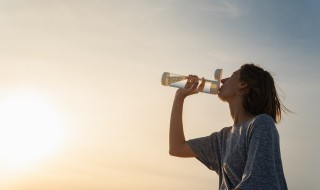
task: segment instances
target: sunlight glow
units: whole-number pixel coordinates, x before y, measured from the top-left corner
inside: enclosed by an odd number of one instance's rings
[[[8,169],[21,169],[29,164],[37,162],[43,159],[53,153],[63,141],[64,135],[61,117],[59,118],[57,113],[49,103],[41,96],[33,92],[29,92],[24,90],[25,91],[18,91],[0,98],[0,160]]]

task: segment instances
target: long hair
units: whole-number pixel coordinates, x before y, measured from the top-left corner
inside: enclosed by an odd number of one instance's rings
[[[287,111],[291,112],[281,103],[275,85],[274,79],[269,72],[256,65],[247,63],[241,66],[240,71],[240,80],[248,84],[248,90],[243,99],[243,106],[246,111],[255,116],[261,114],[268,114],[274,119],[276,123],[280,122],[281,118],[281,111],[287,112]]]

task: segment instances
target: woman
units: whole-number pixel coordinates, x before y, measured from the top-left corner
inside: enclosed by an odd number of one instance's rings
[[[281,103],[278,97],[273,78],[270,73],[253,64],[245,64],[238,70],[233,73],[231,77],[221,80],[222,85],[219,91],[218,96],[221,100],[229,104],[230,111],[234,124],[230,127],[226,127],[206,137],[199,138],[186,141],[184,135],[182,117],[184,99],[188,96],[203,91],[204,81],[198,86],[199,77],[190,75],[184,89],[178,89],[175,96],[171,115],[169,141],[170,141],[170,155],[180,157],[195,157],[210,169],[215,171],[219,176],[219,189],[222,190],[269,190],[286,190],[287,187],[282,165],[279,142],[279,136],[275,124],[281,120],[281,111],[287,110]]]

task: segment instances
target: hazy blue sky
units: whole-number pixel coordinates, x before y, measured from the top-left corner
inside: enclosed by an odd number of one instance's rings
[[[168,153],[168,133],[171,108],[175,89],[160,85],[161,74],[166,71],[181,74],[194,74],[212,79],[215,68],[223,68],[223,77],[228,77],[244,63],[251,62],[258,64],[273,74],[283,103],[297,114],[287,114],[278,126],[285,174],[289,189],[294,190],[306,189],[314,190],[319,189],[320,167],[318,163],[320,156],[318,149],[320,129],[318,120],[320,71],[320,1],[276,0],[261,1],[245,0],[197,0],[86,0],[0,0],[0,114],[0,188],[10,190],[17,189],[140,189],[218,189],[218,176],[195,159],[185,159],[170,157]],[[215,95],[199,94],[186,99],[184,118],[186,138],[193,138],[207,135],[232,124],[227,104],[223,103]]]

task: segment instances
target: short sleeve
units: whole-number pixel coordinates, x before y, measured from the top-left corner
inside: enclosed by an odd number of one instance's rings
[[[241,183],[237,187],[237,189],[245,190],[252,189],[274,190],[277,189],[287,189],[283,171],[281,158],[280,153],[279,141],[279,137],[274,121],[271,117],[264,115],[256,118],[248,129],[247,138],[247,160]]]
[[[218,164],[219,151],[218,142],[218,133],[216,132],[208,136],[189,140],[187,142],[190,146],[197,156],[196,158],[201,162],[208,168],[217,172],[219,167]]]

